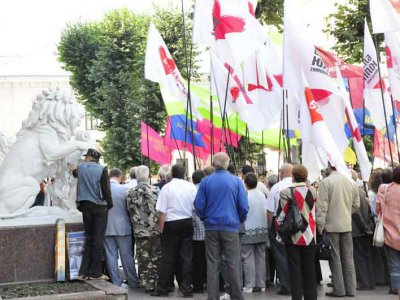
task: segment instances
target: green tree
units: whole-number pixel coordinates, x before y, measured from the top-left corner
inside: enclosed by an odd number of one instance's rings
[[[280,30],[284,29],[283,28],[284,5],[284,0],[258,0],[258,4],[256,10],[256,17],[264,24],[272,25],[276,27]]]
[[[368,25],[371,30],[371,25],[369,13],[369,0],[349,0],[349,3],[345,4],[335,4],[337,10],[328,16],[328,25],[324,31],[335,37],[335,42],[333,48],[338,54],[341,57],[349,63],[358,63],[362,62],[363,56],[364,26],[364,20],[367,19]],[[381,37],[378,35],[378,41],[381,41]]]
[[[140,144],[140,125],[142,120],[159,131],[165,126],[166,114],[158,85],[144,79],[145,50],[150,17],[146,15],[135,14],[125,8],[109,12],[100,22],[78,23],[68,25],[63,33],[58,47],[59,53],[59,60],[64,63],[64,68],[71,73],[71,84],[75,90],[78,98],[93,115],[101,121],[100,129],[104,131],[106,135],[102,143],[104,149],[106,162],[111,166],[120,168],[125,170],[132,166],[141,163]],[[153,21],[159,29],[177,64],[185,77],[185,54],[183,48],[182,16],[178,10],[167,10],[157,9]],[[190,39],[191,27],[187,16],[185,26],[188,41]],[[196,63],[191,74],[196,75]],[[191,54],[196,56],[196,50]]]

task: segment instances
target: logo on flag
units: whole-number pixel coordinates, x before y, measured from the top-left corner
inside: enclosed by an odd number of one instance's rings
[[[221,6],[219,0],[214,0],[213,13],[214,35],[216,40],[221,39],[225,39],[225,35],[231,33],[235,33],[243,32],[244,28],[245,22],[243,18],[226,15],[221,17]]]

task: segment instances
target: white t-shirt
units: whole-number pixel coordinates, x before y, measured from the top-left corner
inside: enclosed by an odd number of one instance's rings
[[[270,191],[264,206],[265,210],[266,210],[273,213],[275,217],[279,204],[279,202],[280,192],[285,189],[292,186],[293,185],[292,178],[293,177],[285,177],[280,181],[273,186]]]
[[[268,227],[267,223],[267,219],[263,207],[265,204],[265,197],[263,193],[257,189],[248,190],[248,195],[249,209],[245,223],[245,230],[249,230],[257,228],[266,228]]]
[[[166,214],[165,221],[174,221],[187,218],[191,218],[193,214],[194,208],[194,201],[196,196],[197,190],[194,184],[184,180],[180,179],[174,178],[167,184],[161,189],[157,202],[156,206],[156,210]]]
[[[131,179],[130,181],[124,184],[124,186],[125,186],[130,189],[135,188],[137,185],[137,179]]]

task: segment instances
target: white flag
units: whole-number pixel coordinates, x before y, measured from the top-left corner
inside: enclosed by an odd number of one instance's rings
[[[305,90],[305,101],[302,101],[301,112],[302,133],[304,133],[305,142],[311,144],[315,149],[314,155],[319,155],[314,158],[319,159],[323,162],[329,161],[331,165],[335,167],[340,173],[350,178],[350,173],[345,163],[344,158],[326,124],[324,118],[321,113],[317,101],[315,101],[314,96],[310,88],[306,87]],[[308,169],[308,167],[315,169],[315,162],[306,161],[302,160]],[[309,154],[306,154],[306,158],[310,158]],[[315,179],[314,177],[309,179]]]
[[[301,1],[293,0],[285,0],[284,5],[284,48],[283,52],[284,56],[283,63],[283,88],[303,91],[304,86],[302,76],[304,75],[317,101],[321,100],[327,97],[331,94],[337,91],[337,86],[331,79],[328,71],[314,44],[302,18],[303,18]]]
[[[262,113],[254,103],[254,102],[250,97],[241,78],[237,74],[234,69],[227,64],[222,64],[215,55],[211,54],[211,64],[213,91],[215,91],[218,97],[220,104],[220,109],[222,112],[225,108],[226,113],[233,112],[238,113],[240,118],[246,123],[250,131],[259,131],[263,129],[264,117]]]
[[[282,89],[275,77],[269,70],[268,60],[272,60],[273,59],[268,57],[270,54],[265,47],[261,47],[257,52],[248,59],[244,61],[242,70],[245,87],[254,105],[250,110],[255,110],[257,114],[261,113],[262,120],[257,121],[256,127],[261,131],[275,126],[279,127],[280,117],[282,109],[282,99],[283,101]]]
[[[386,126],[382,99],[382,91],[383,93],[387,119],[388,123],[390,120],[390,116],[393,114],[391,104],[390,97],[382,86],[383,91],[380,89],[384,82],[380,79],[378,61],[376,50],[366,21],[365,19],[364,42],[364,91],[365,107],[369,110],[373,123],[378,130],[382,130]]]
[[[337,65],[336,68],[336,72],[338,81],[339,89],[345,103],[346,109],[346,116],[347,120],[353,139],[354,148],[357,156],[358,164],[359,164],[363,181],[368,181],[370,176],[372,167],[369,160],[361,135],[357,121],[352,108],[349,96],[344,85],[342,75]]]
[[[400,101],[400,32],[393,32],[389,33],[385,33],[385,49],[387,60],[387,65],[389,76],[390,86],[390,90],[393,97],[395,101]]]
[[[397,0],[370,0],[370,10],[373,29],[373,33],[383,33],[395,31],[400,31],[400,2]]]
[[[193,32],[193,42],[210,47],[220,61],[228,63],[231,67],[236,67],[266,42],[267,37],[266,32],[259,22],[255,18],[253,15],[255,7],[253,1],[239,0],[197,0],[195,6]]]
[[[145,66],[145,78],[155,82],[159,83],[164,95],[168,95],[167,97],[163,97],[164,101],[169,102],[181,102],[184,110],[186,110],[188,97],[189,92],[186,83],[182,77],[165,43],[160,34],[157,30],[153,23],[150,24],[146,49]],[[200,105],[200,99],[192,93],[190,93],[192,112],[198,119],[203,119],[197,109]],[[166,103],[167,109],[169,103]]]

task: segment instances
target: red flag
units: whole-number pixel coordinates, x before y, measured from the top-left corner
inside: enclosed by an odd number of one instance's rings
[[[141,124],[141,154],[162,165],[165,164],[169,164],[171,161],[171,152],[169,148],[165,146],[163,140],[156,131],[142,121]]]
[[[374,134],[374,143],[373,156],[381,159],[388,163],[391,163],[389,144],[390,142],[390,145],[393,157],[394,162],[397,163],[399,162],[398,157],[398,153],[394,143],[389,141],[389,139],[382,133],[375,129]]]
[[[328,51],[323,49],[319,47],[315,47],[319,55],[324,62],[325,66],[327,69],[331,77],[336,77],[336,73],[335,66],[338,65],[341,72],[342,76],[347,78],[358,77],[363,77],[363,68],[360,66],[353,65],[345,62],[333,52]]]

